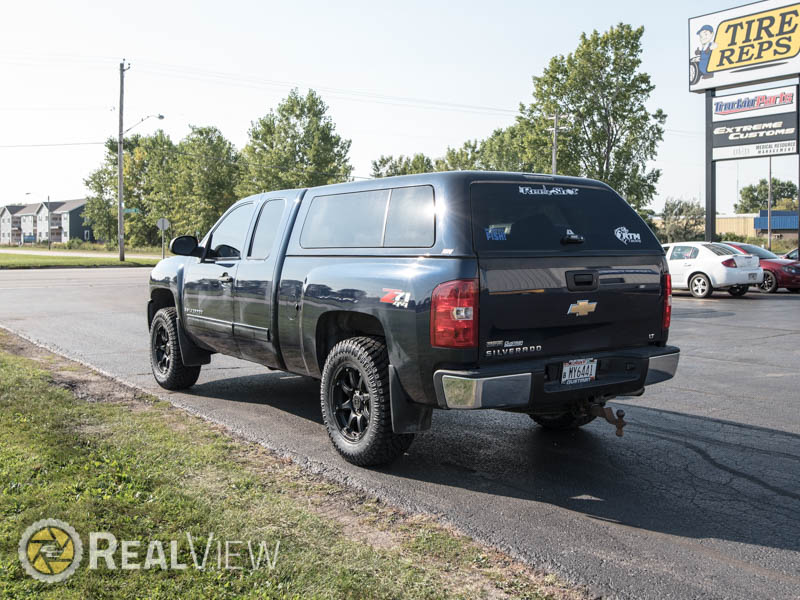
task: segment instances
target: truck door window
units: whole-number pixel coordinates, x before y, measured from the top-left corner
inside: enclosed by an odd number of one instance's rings
[[[279,200],[271,200],[265,203],[260,212],[253,236],[248,256],[253,259],[264,259],[268,257],[276,237],[283,213],[285,205],[285,201],[281,199]]]
[[[243,245],[254,207],[251,203],[239,206],[229,213],[221,220],[213,231],[212,238],[212,245],[210,258],[217,259],[240,259]]]

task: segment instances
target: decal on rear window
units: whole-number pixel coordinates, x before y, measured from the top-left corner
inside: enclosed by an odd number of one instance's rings
[[[525,195],[566,195],[575,196],[579,194],[579,188],[549,187],[545,187],[519,186],[519,193]]]
[[[622,242],[625,244],[634,243],[640,244],[642,240],[640,234],[631,232],[624,226],[620,226],[622,227],[617,227],[614,231],[615,236]]]
[[[506,233],[506,227],[497,227],[493,226],[491,227],[485,228],[486,239],[496,241],[503,241],[507,240]]]

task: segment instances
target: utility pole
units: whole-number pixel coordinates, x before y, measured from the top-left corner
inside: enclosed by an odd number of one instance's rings
[[[772,251],[771,250],[771,243],[772,239],[771,226],[772,198],[773,194],[772,189],[772,158],[770,155],[769,160],[769,166],[768,173],[769,177],[768,182],[768,204],[767,208],[768,216],[768,250]]]
[[[118,160],[118,233],[119,259],[121,262],[125,260],[124,247],[124,232],[123,185],[123,137],[124,133],[123,126],[124,77],[124,72],[130,68],[130,66],[125,67],[125,59],[123,59],[119,66],[120,70],[120,89],[119,112]]]
[[[551,118],[553,119],[553,127],[548,129],[548,131],[552,131],[553,135],[552,148],[552,174],[557,175],[557,159],[558,137],[558,133],[559,129],[565,130],[567,127],[559,127],[558,123],[559,119],[559,113],[557,108],[554,114]]]

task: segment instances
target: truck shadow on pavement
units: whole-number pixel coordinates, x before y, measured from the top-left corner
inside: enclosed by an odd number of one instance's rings
[[[800,552],[800,435],[731,422],[627,405],[625,437],[617,439],[610,425],[597,421],[578,431],[552,432],[535,425],[526,415],[493,411],[435,411],[432,431],[418,435],[407,454],[390,466],[366,471],[346,463],[325,443],[326,453],[308,458],[330,464],[356,478],[376,478],[401,490],[405,479],[453,488],[452,495],[488,494],[513,500],[514,520],[534,524],[542,504],[556,506],[595,519],[659,533],[690,538],[724,540]],[[264,405],[316,424],[314,435],[328,440],[320,417],[318,381],[276,372],[201,383],[192,388],[191,394],[230,402]],[[294,451],[301,455],[316,444],[306,444],[303,437],[292,441]],[[270,439],[269,418],[264,415],[263,438]]]

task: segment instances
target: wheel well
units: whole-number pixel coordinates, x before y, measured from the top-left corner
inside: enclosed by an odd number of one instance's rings
[[[151,295],[151,299],[148,305],[148,325],[150,325],[157,311],[163,308],[175,306],[175,301],[171,291],[161,288],[157,288],[152,291]]]
[[[328,354],[337,343],[348,338],[363,335],[371,335],[385,337],[384,329],[377,317],[363,313],[348,311],[330,311],[323,314],[318,321],[316,331],[316,353],[318,365],[321,372]]]
[[[687,280],[686,280],[689,285],[692,279],[695,275],[704,275],[709,282],[709,285],[713,285],[710,276],[705,273],[701,271],[695,271],[688,276]]]

